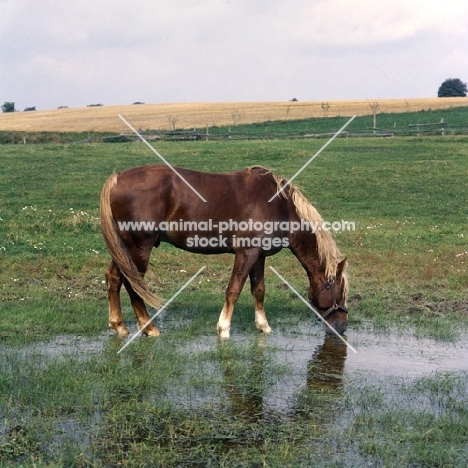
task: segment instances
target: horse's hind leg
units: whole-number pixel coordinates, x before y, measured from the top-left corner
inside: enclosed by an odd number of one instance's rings
[[[141,298],[133,289],[127,280],[124,278],[123,282],[126,289],[129,295],[133,309],[137,318],[138,327],[142,334],[150,336],[159,336],[160,332],[158,328],[150,321],[151,319],[147,311],[146,306],[144,302]]]
[[[254,299],[255,309],[255,323],[258,330],[264,333],[269,333],[272,331],[268,323],[265,312],[264,307],[265,286],[264,279],[264,275],[265,257],[261,256],[256,262],[249,273],[252,294]]]
[[[107,269],[105,274],[107,289],[109,308],[109,328],[113,329],[120,335],[128,335],[129,331],[125,325],[123,319],[121,308],[120,295],[120,291],[123,279],[123,276],[120,270],[112,260]]]
[[[147,311],[145,303],[141,298],[134,290],[131,286],[128,280],[124,277],[123,283],[129,295],[137,320],[138,328],[140,329],[141,333],[150,336],[159,336],[160,332],[156,326],[152,323]],[[153,248],[154,242],[149,243],[144,243],[147,245],[141,245],[138,247],[129,247],[131,257],[143,277],[146,272],[152,248]]]

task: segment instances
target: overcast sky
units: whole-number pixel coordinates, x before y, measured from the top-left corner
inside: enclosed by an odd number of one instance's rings
[[[108,105],[127,104],[137,101],[149,103],[224,101],[285,101],[295,98],[301,101],[435,97],[439,86],[446,78],[453,77],[468,82],[468,1],[461,0],[123,0],[0,0],[0,102],[15,101],[17,111],[30,105],[45,110],[62,106],[79,107],[97,103]]]

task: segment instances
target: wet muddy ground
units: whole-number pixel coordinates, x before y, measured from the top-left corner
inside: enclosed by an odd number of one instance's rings
[[[403,455],[394,451],[395,439],[405,440],[409,432],[436,434],[444,442],[440,431],[461,419],[465,431],[468,414],[468,341],[465,337],[450,341],[416,337],[411,333],[376,332],[371,326],[348,331],[345,338],[357,353],[336,337],[327,335],[315,321],[306,321],[293,328],[278,326],[269,336],[234,329],[230,339],[223,341],[212,335],[194,336],[175,342],[169,329],[161,339],[138,338],[119,355],[118,351],[126,341],[108,332],[98,337],[59,336],[45,342],[3,348],[1,361],[2,379],[18,380],[3,389],[12,393],[9,401],[3,400],[0,429],[0,458],[18,464],[37,458],[54,461],[68,451],[70,460],[93,460],[87,467],[127,462],[133,446],[152,448],[152,454],[169,451],[182,466],[198,465],[208,457],[225,466],[247,466],[251,457],[268,457],[270,443],[288,446],[301,455],[294,463],[345,466],[391,466]],[[444,455],[443,460],[455,460],[449,466],[463,466],[467,458],[454,447],[454,455]],[[270,465],[288,463],[289,457],[276,454]],[[200,455],[187,457],[187,447],[200,449]],[[403,443],[406,461],[414,442]],[[96,367],[104,369],[107,377],[96,375]],[[33,431],[45,431],[47,443],[40,442],[43,436]],[[70,397],[74,390],[73,378],[80,396]],[[422,454],[413,466],[424,466]],[[422,444],[431,447],[430,438]]]

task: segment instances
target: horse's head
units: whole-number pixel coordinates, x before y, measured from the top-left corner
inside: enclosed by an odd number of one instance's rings
[[[311,305],[318,310],[329,326],[326,327],[326,332],[333,333],[332,328],[342,335],[346,331],[348,323],[348,313],[346,305],[347,288],[348,288],[345,271],[347,264],[346,258],[337,264],[336,276],[327,277],[324,273],[316,274],[311,283],[308,294]]]

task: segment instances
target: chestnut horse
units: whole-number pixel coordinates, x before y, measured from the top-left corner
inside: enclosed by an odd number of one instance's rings
[[[249,275],[255,307],[255,323],[258,330],[267,333],[271,332],[264,310],[264,259],[287,247],[295,255],[305,270],[309,279],[308,300],[321,313],[327,324],[341,334],[346,330],[348,321],[346,305],[347,286],[346,259],[341,259],[339,251],[329,231],[322,228],[323,219],[296,187],[287,184],[286,180],[259,166],[229,173],[207,173],[177,168],[178,175],[167,166],[155,164],[130,169],[110,176],[103,186],[100,205],[100,216],[103,235],[112,260],[106,272],[106,277],[109,305],[109,327],[122,335],[130,333],[124,323],[120,303],[120,288],[124,285],[130,297],[140,331],[145,334],[155,336],[160,334],[147,313],[145,302],[157,309],[161,307],[163,301],[149,290],[144,278],[152,249],[164,241],[190,252],[205,254],[234,253],[234,264],[217,327],[218,334],[224,338],[229,337],[234,306]],[[272,201],[267,202],[278,190],[282,190]],[[198,195],[203,194],[204,202]]]

